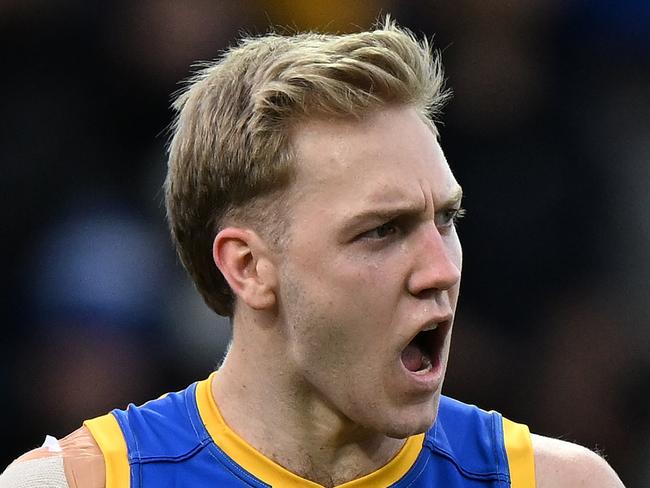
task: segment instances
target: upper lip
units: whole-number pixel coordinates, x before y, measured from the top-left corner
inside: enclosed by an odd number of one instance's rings
[[[432,318],[423,323],[419,328],[413,331],[413,332],[404,346],[405,347],[421,332],[436,329],[439,327],[448,327],[451,323],[453,319],[453,313],[450,312],[443,315],[440,315]]]
[[[443,325],[450,322],[453,318],[453,314],[450,312],[446,313],[446,314],[435,317],[425,322],[423,326],[422,326],[417,330],[415,335],[420,332],[437,328],[438,326]]]

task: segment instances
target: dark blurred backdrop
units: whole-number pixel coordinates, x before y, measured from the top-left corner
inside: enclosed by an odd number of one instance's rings
[[[306,1],[148,0],[130,1],[0,0],[0,188],[4,279],[0,280],[3,326],[0,347],[0,466],[41,443],[46,432],[60,437],[79,426],[80,421],[132,401],[138,403],[206,376],[219,361],[230,331],[227,323],[208,312],[179,266],[167,235],[160,187],[164,177],[166,130],[171,119],[170,98],[195,61],[214,58],[241,33],[264,33],[272,23],[296,30],[351,31],[369,27],[380,14],[389,13],[416,33],[431,36],[442,53],[455,98],[447,108],[441,133],[448,159],[465,190],[468,216],[459,226],[465,252],[464,282],[445,392],[530,425],[533,431],[574,441],[602,450],[628,486],[650,486],[650,421],[646,399],[650,386],[649,282],[650,274],[650,2],[602,0]]]

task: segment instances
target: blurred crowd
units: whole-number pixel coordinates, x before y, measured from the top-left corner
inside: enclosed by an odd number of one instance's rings
[[[183,85],[195,61],[213,59],[242,33],[264,33],[274,24],[286,33],[307,29],[345,33],[371,26],[380,14],[388,13],[418,34],[431,37],[442,54],[449,85],[456,95],[444,114],[440,137],[448,159],[465,191],[468,216],[459,226],[465,254],[463,284],[445,393],[529,424],[533,431],[581,443],[603,452],[628,486],[650,486],[650,420],[646,399],[650,386],[650,98],[650,2],[599,0],[421,0],[337,0],[156,0],[89,2],[78,0],[1,0],[0,5],[0,125],[0,189],[4,280],[0,280],[3,324],[0,357],[1,469],[20,453],[41,444],[45,433],[62,437],[82,421],[131,402],[139,403],[207,376],[219,362],[230,335],[229,323],[208,311],[178,263],[167,234],[161,187],[165,172],[171,95]]]

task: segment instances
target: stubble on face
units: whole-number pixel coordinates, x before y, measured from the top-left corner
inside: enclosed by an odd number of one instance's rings
[[[440,395],[425,395],[418,399],[409,399],[421,411],[425,411],[427,415],[419,415],[419,420],[415,422],[394,414],[403,410],[404,398],[396,397],[385,378],[389,373],[386,369],[386,357],[399,355],[387,348],[383,351],[369,350],[358,334],[354,334],[355,329],[381,324],[369,324],[367,318],[362,309],[354,308],[341,317],[333,313],[334,305],[329,303],[329,298],[319,302],[308,290],[313,289],[314,281],[310,280],[306,283],[301,273],[285,268],[281,281],[283,285],[283,309],[285,316],[285,329],[288,343],[292,345],[288,352],[287,362],[292,366],[295,390],[292,399],[295,407],[304,413],[311,412],[318,423],[327,423],[343,437],[369,438],[369,434],[381,434],[394,439],[401,439],[426,431],[435,420]],[[367,361],[375,356],[377,361]]]
[[[426,430],[435,419],[439,394],[406,395],[399,369],[401,340],[421,325],[419,317],[429,308],[422,297],[412,297],[405,288],[413,263],[413,251],[419,244],[409,234],[402,243],[375,249],[361,241],[341,237],[341,225],[369,194],[378,194],[367,205],[391,206],[396,199],[409,206],[420,207],[423,193],[429,208],[457,186],[433,135],[413,109],[395,108],[361,122],[317,120],[298,131],[296,154],[311,163],[299,171],[292,199],[291,239],[280,259],[279,312],[287,346],[285,372],[295,377],[296,401],[327,406],[342,421],[399,438]],[[457,237],[454,230],[446,239],[452,260],[461,262]]]

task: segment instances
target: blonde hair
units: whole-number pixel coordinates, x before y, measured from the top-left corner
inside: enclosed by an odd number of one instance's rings
[[[287,219],[281,203],[293,176],[290,129],[306,118],[321,115],[358,118],[388,105],[409,105],[416,108],[435,133],[434,120],[447,98],[439,57],[431,49],[427,40],[417,40],[411,32],[397,26],[389,17],[373,31],[342,35],[306,33],[287,36],[271,34],[255,38],[245,38],[216,61],[203,66],[178,96],[173,105],[177,113],[169,149],[168,173],[165,184],[167,214],[173,239],[182,262],[209,306],[220,315],[233,316],[234,297],[226,281],[212,260],[212,243],[218,231],[226,225],[245,224],[277,244],[287,229]]]

